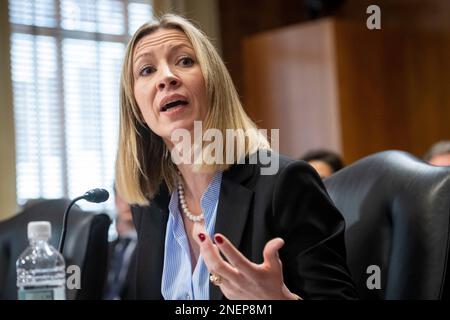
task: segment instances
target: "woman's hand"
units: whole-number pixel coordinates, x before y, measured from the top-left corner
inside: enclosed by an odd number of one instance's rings
[[[264,262],[261,264],[256,264],[247,259],[243,254],[236,249],[226,237],[220,234],[215,234],[215,244],[205,231],[203,227],[194,227],[194,235],[196,240],[200,247],[200,253],[216,285],[218,285],[225,296],[231,300],[237,299],[244,300],[250,299],[261,300],[268,300],[287,299],[296,300],[301,298],[290,292],[284,283],[282,271],[282,264],[279,258],[278,251],[284,244],[284,240],[277,238],[271,240],[266,244],[263,252]],[[221,256],[220,252],[226,257],[227,261]],[[217,275],[219,279],[217,282]]]

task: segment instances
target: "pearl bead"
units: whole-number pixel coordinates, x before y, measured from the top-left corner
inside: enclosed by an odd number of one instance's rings
[[[181,181],[178,183],[178,187],[179,201],[180,202],[183,213],[185,214],[188,219],[194,222],[198,222],[204,219],[204,214],[202,213],[199,215],[193,215],[188,208],[187,204],[184,197],[184,190]]]

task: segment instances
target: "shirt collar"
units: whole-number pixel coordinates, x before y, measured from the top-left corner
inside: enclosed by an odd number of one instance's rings
[[[212,214],[214,210],[209,209],[216,204],[219,197],[222,177],[222,171],[218,171],[214,176],[202,195],[200,203],[204,214],[205,220],[209,221]],[[168,207],[170,213],[174,219],[176,219],[179,211],[178,201],[179,197],[178,193],[178,189],[176,189],[172,192]]]

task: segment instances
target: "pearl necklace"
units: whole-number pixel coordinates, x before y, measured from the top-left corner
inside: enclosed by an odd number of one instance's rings
[[[181,180],[178,184],[178,189],[179,199],[183,213],[185,214],[187,218],[193,222],[199,222],[204,219],[204,214],[202,213],[199,215],[193,215],[188,208],[184,195],[184,191],[183,186]]]

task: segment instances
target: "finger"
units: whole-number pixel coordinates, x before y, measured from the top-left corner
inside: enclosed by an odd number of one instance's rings
[[[222,258],[218,249],[214,244],[208,234],[200,232],[197,236],[196,240],[200,247],[200,255],[202,256],[207,268],[210,273],[219,275],[223,278],[231,282],[236,281],[237,272],[231,265]]]
[[[281,261],[280,261],[278,252],[284,245],[284,240],[280,238],[275,238],[271,240],[265,245],[265,247],[263,253],[264,260],[264,264],[265,264],[271,268],[280,268],[281,266]]]
[[[198,235],[199,233],[203,233],[203,234],[207,235],[208,233],[203,223],[194,223],[194,224],[191,235],[192,235],[193,239],[194,239],[200,247],[201,243],[199,240]]]
[[[251,274],[252,270],[253,263],[246,258],[224,235],[220,234],[216,234],[214,238],[216,245],[219,249],[224,255],[231,265],[235,267],[238,271],[244,274]]]

